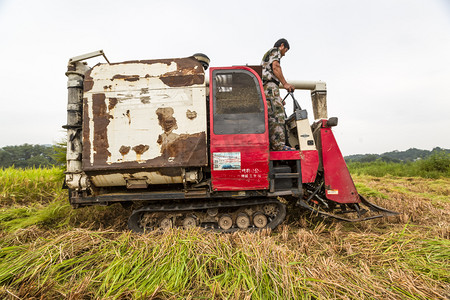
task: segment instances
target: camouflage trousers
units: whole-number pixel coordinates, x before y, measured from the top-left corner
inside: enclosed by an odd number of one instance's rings
[[[271,150],[281,150],[285,144],[285,112],[280,95],[279,88],[275,83],[270,82],[264,85],[264,90],[267,102],[268,108],[268,118],[269,134],[270,146]]]

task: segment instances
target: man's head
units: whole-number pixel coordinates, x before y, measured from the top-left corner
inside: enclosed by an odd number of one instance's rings
[[[283,57],[290,48],[288,41],[286,39],[282,38],[283,39],[279,39],[274,45],[274,47],[280,48],[279,49],[281,53],[281,57],[282,55]]]

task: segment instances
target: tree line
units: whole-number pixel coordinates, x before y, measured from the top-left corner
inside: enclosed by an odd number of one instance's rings
[[[66,151],[62,145],[38,145],[24,144],[22,145],[0,147],[0,168],[6,168],[10,167],[21,168],[33,168],[57,166],[62,166],[66,163],[61,158],[61,153]]]
[[[345,156],[345,160],[347,163],[352,162],[358,162],[367,163],[379,161],[391,163],[413,162],[416,161],[429,158],[430,157],[438,155],[450,155],[450,149],[445,149],[438,147],[436,147],[430,151],[428,150],[423,150],[415,148],[411,148],[405,151],[399,151],[397,150],[380,154],[360,154]]]

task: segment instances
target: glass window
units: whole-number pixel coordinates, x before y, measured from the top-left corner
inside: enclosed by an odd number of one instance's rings
[[[263,100],[261,92],[257,78],[251,73],[245,70],[218,70],[213,72],[214,106],[214,134],[238,134],[261,133],[265,133],[265,118]]]

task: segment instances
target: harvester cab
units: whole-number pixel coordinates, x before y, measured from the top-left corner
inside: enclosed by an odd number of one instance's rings
[[[291,93],[295,112],[286,121],[287,142],[297,151],[269,151],[268,108],[263,90],[260,67],[242,66],[209,68],[209,84],[204,73],[210,64],[207,56],[200,54],[184,58],[134,61],[100,64],[90,68],[82,60],[104,54],[102,50],[70,59],[68,67],[68,123],[64,127],[68,130],[66,184],[69,190],[69,201],[75,208],[89,205],[134,204],[134,210],[129,219],[129,229],[139,232],[161,228],[198,226],[224,232],[245,229],[275,228],[285,219],[286,208],[280,197],[320,215],[329,216],[348,221],[371,219],[395,213],[372,204],[358,194],[332,132],[332,127],[337,125],[337,118],[327,118],[325,82],[294,82],[296,89],[310,89],[315,121],[311,126],[306,109],[302,109]],[[381,214],[369,214],[368,210],[374,211]]]

